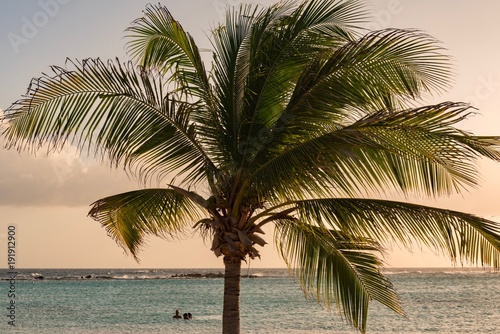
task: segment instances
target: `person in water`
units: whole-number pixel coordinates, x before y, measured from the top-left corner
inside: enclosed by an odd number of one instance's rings
[[[175,312],[175,316],[174,314],[173,318],[178,319],[182,318],[181,313],[180,315],[180,310],[177,309]]]
[[[186,320],[191,320],[192,318],[192,314],[190,313],[184,313],[183,315],[183,319]]]

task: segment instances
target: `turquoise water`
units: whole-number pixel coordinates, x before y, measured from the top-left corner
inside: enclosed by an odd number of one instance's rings
[[[221,333],[221,323],[223,279],[219,278],[171,278],[175,274],[196,272],[187,270],[79,270],[44,270],[38,269],[19,273],[16,282],[16,327],[8,325],[6,315],[0,326],[0,333],[182,333]],[[398,270],[388,274],[400,293],[408,318],[399,317],[377,304],[372,304],[367,333],[440,333],[444,334],[461,333],[500,333],[500,273],[481,270],[421,270]],[[259,277],[243,278],[241,300],[241,324],[243,333],[318,333],[351,334],[356,333],[341,321],[338,315],[329,313],[313,301],[306,301],[296,282],[287,277],[284,270],[254,270],[249,272]],[[5,315],[9,301],[7,294],[9,285],[4,273],[0,272],[1,295],[0,304]],[[192,321],[172,319],[175,309],[194,314]],[[43,274],[43,281],[33,278]],[[216,273],[220,270],[207,270]],[[86,274],[92,277],[85,279]]]

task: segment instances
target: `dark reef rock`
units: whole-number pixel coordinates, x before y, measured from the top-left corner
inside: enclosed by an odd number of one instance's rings
[[[172,278],[224,278],[224,273],[218,272],[220,273],[197,273],[179,274],[175,274],[169,277]],[[255,275],[243,275],[240,277],[245,278],[258,278],[261,276]]]

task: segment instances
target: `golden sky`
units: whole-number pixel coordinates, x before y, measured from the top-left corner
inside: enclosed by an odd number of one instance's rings
[[[152,238],[147,248],[140,254],[141,264],[126,256],[123,252],[96,222],[86,216],[92,202],[102,197],[137,188],[137,183],[129,179],[122,170],[112,170],[91,158],[78,156],[70,149],[47,157],[40,151],[36,157],[26,152],[20,154],[14,151],[0,150],[0,245],[5,244],[8,225],[16,225],[18,267],[31,268],[77,268],[120,267],[203,268],[223,267],[221,259],[217,259],[199,239],[188,238],[182,241],[167,242]],[[63,65],[66,57],[81,59],[91,57],[127,59],[124,50],[123,30],[138,16],[149,1],[91,0],[10,0],[0,2],[0,108],[5,109],[25,92],[31,78],[49,71],[49,65]],[[481,114],[461,124],[463,129],[482,135],[500,135],[500,56],[500,19],[500,2],[492,0],[465,1],[443,0],[377,0],[366,2],[373,13],[373,22],[367,26],[373,29],[393,27],[422,29],[439,40],[452,56],[455,72],[454,83],[447,92],[433,98],[433,102],[449,100],[471,102]],[[463,194],[437,200],[421,200],[426,204],[473,213],[492,219],[500,216],[498,200],[500,165],[484,161],[479,166],[484,180],[478,188]],[[236,0],[166,0],[161,1],[195,38],[202,49],[211,47],[205,35],[210,27],[221,20],[224,6],[238,4]],[[417,248],[412,255],[395,246],[386,259],[390,266],[405,267],[450,266],[450,260],[436,257],[428,250],[421,251]],[[262,252],[262,260],[251,261],[251,267],[284,267],[273,249],[271,231],[268,232],[268,244]],[[5,268],[6,256],[0,256],[0,267]],[[269,0],[253,1],[265,5],[273,2]]]

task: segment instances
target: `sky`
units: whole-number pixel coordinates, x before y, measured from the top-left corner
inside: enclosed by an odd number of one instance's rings
[[[81,156],[69,148],[59,153],[47,156],[41,151],[35,155],[28,152],[20,153],[0,148],[0,269],[7,266],[6,241],[9,226],[16,226],[16,268],[223,268],[222,258],[216,258],[200,238],[188,236],[184,239],[172,241],[150,238],[146,247],[139,255],[140,263],[124,253],[97,223],[87,216],[90,204],[102,197],[139,188],[138,182],[129,179],[122,169],[113,169],[86,156]],[[124,29],[136,18],[140,17],[145,6],[150,1],[94,0],[0,0],[0,109],[4,110],[24,94],[31,79],[49,71],[50,65],[63,66],[67,57],[74,59],[95,58],[128,60],[124,47]],[[366,28],[379,29],[390,27],[421,29],[439,40],[451,56],[455,73],[452,85],[448,91],[432,98],[434,102],[450,100],[468,102],[478,108],[478,115],[462,123],[461,128],[479,135],[500,135],[500,67],[499,62],[500,2],[493,0],[461,1],[446,0],[366,0],[367,6],[371,11],[373,18]],[[500,164],[482,160],[478,166],[483,179],[478,187],[458,195],[437,199],[410,199],[415,202],[472,213],[494,220],[500,219],[500,207],[497,194],[500,187]],[[165,5],[188,32],[193,35],[199,47],[209,49],[209,29],[222,20],[225,6],[240,4],[235,0],[161,0],[161,4]],[[445,267],[453,265],[448,259],[434,255],[431,250],[417,248],[411,253],[393,245],[385,259],[389,267]],[[246,264],[252,267],[284,267],[274,248],[271,229],[266,234],[269,244],[261,250],[262,259]],[[252,1],[262,5],[272,4],[271,0]]]

